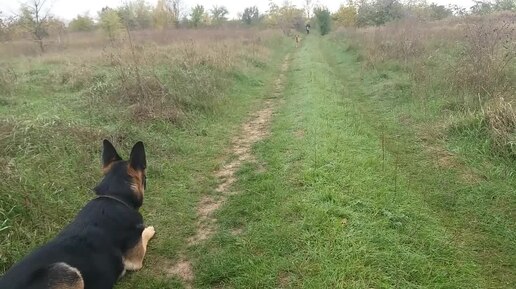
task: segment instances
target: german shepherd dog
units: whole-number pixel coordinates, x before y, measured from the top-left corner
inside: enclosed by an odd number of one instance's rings
[[[128,270],[137,270],[141,268],[148,242],[155,234],[154,227],[145,227],[142,216],[138,211],[142,204],[146,182],[146,157],[143,142],[137,142],[133,147],[128,161],[122,160],[111,143],[105,139],[103,143],[102,162],[103,179],[94,189],[98,196],[86,204],[71,223],[67,226],[52,240],[27,256],[8,270],[0,280],[0,289],[111,289],[119,278]]]

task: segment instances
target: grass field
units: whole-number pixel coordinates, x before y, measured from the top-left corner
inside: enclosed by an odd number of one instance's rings
[[[266,172],[251,164],[241,171],[238,187],[243,193],[235,197],[219,214],[223,230],[212,241],[197,250],[199,287],[260,288],[508,288],[515,286],[514,263],[514,180],[512,167],[506,164],[492,164],[491,170],[484,170],[485,163],[462,161],[468,157],[459,153],[440,155],[433,152],[444,148],[434,148],[417,137],[418,119],[407,119],[413,104],[404,102],[402,90],[388,88],[396,79],[382,77],[375,73],[362,73],[355,54],[347,52],[346,44],[311,37],[294,56],[282,104],[274,121],[270,138],[256,146],[256,153],[266,165]],[[452,151],[467,150],[464,139],[449,143]],[[244,228],[242,234],[235,237],[229,233],[235,228]],[[385,96],[382,100],[377,95],[381,90]]]
[[[147,224],[155,226],[157,234],[150,244],[144,268],[123,278],[117,288],[516,288],[515,165],[512,159],[481,153],[478,135],[452,132],[445,137],[435,137],[427,127],[439,126],[439,117],[429,113],[407,93],[415,86],[410,76],[393,64],[369,69],[349,38],[309,35],[297,49],[292,40],[270,37],[273,41],[258,44],[252,57],[245,57],[247,52],[231,52],[243,57],[228,67],[218,62],[210,62],[204,70],[195,70],[206,63],[194,57],[190,58],[193,73],[201,80],[220,96],[213,101],[213,110],[197,104],[195,97],[176,99],[182,110],[171,119],[154,105],[154,82],[150,81],[143,86],[150,96],[135,103],[150,104],[154,118],[142,118],[126,100],[114,101],[108,96],[121,92],[114,87],[105,90],[106,98],[89,99],[90,84],[56,83],[42,77],[67,67],[57,60],[11,63],[18,83],[14,87],[4,86],[10,95],[0,100],[0,169],[5,179],[0,191],[0,273],[34,247],[51,238],[92,195],[89,191],[100,177],[99,160],[101,138],[108,137],[116,142],[124,156],[135,140],[143,140],[147,146],[149,186],[142,211]],[[118,79],[117,67],[132,68],[131,59],[123,66],[97,66],[91,79]],[[161,81],[171,71],[161,68],[139,71],[150,80],[155,73]],[[211,233],[198,243],[189,239],[203,228]],[[223,87],[216,86],[213,71],[225,81]],[[220,176],[228,165],[236,174]],[[207,196],[211,198],[211,210],[204,203]],[[186,92],[193,87],[180,87]]]

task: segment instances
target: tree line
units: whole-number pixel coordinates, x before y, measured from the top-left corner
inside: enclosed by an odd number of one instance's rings
[[[483,15],[499,11],[516,11],[516,0],[479,0],[468,10],[456,5],[444,6],[422,0],[349,0],[336,11],[332,13],[326,8],[315,4],[314,0],[304,0],[304,7],[298,7],[285,0],[281,6],[270,0],[267,11],[262,12],[255,6],[248,7],[238,14],[238,19],[228,19],[229,10],[223,6],[206,7],[198,4],[187,11],[185,0],[160,0],[153,6],[142,0],[132,0],[119,7],[104,7],[94,16],[87,14],[78,15],[67,24],[52,15],[47,0],[26,0],[15,15],[7,17],[0,10],[0,42],[31,37],[44,52],[43,39],[49,35],[60,35],[66,32],[86,32],[100,30],[111,39],[115,39],[123,30],[191,28],[226,26],[253,26],[279,28],[288,36],[295,31],[303,32],[309,22],[324,35],[330,31],[332,25],[351,27],[376,26],[401,19],[410,17],[428,21],[469,14]]]
[[[341,6],[332,16],[332,20],[338,25],[349,27],[379,26],[387,23],[405,18],[412,18],[424,21],[432,21],[454,16],[477,15],[482,15],[504,11],[511,11],[516,12],[516,0],[478,0],[474,1],[474,5],[468,9],[455,5],[440,5],[423,0],[410,0],[406,1],[394,0],[348,0],[347,4]]]

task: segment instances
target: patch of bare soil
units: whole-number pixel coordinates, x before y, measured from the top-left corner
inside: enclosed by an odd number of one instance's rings
[[[277,278],[278,287],[281,288],[288,288],[293,278],[293,275],[289,272],[280,272]]]
[[[263,108],[254,114],[250,120],[242,125],[241,132],[232,142],[231,153],[235,156],[233,160],[223,166],[214,174],[219,180],[219,186],[216,188],[217,196],[207,196],[198,204],[198,216],[197,233],[188,240],[189,245],[194,245],[211,237],[216,230],[215,227],[216,219],[213,214],[226,200],[227,196],[235,193],[230,190],[232,185],[236,180],[235,174],[244,162],[254,161],[254,157],[252,154],[252,146],[259,141],[267,136],[269,132],[269,127],[276,103],[275,98],[282,92],[285,73],[288,68],[288,55],[283,62],[280,75],[277,79],[274,86],[274,96],[265,101]]]
[[[250,162],[255,160],[252,154],[252,146],[256,143],[264,138],[268,135],[270,124],[276,104],[276,99],[283,90],[285,74],[288,68],[288,60],[289,56],[287,54],[282,65],[280,75],[275,82],[273,95],[265,101],[263,108],[257,112],[253,114],[250,120],[242,125],[240,133],[232,140],[231,153],[234,157],[217,171],[214,174],[219,181],[219,184],[215,190],[216,194],[203,197],[198,204],[197,209],[197,216],[196,233],[188,239],[188,246],[195,245],[210,238],[216,231],[216,219],[213,214],[222,206],[229,196],[237,193],[231,191],[231,187],[237,179],[235,174],[244,162]],[[183,282],[187,288],[191,288],[194,275],[191,264],[188,260],[182,258],[179,262],[167,270],[167,274],[179,277]],[[243,229],[239,229],[232,233],[236,234],[240,234]]]
[[[446,121],[426,128],[419,136],[422,141],[424,141],[425,148],[428,154],[434,158],[434,164],[441,169],[451,169],[456,170],[459,174],[459,180],[465,184],[474,184],[478,183],[483,179],[482,176],[469,167],[454,154],[445,148],[441,142],[435,140],[443,138],[443,132],[449,124]]]
[[[194,274],[191,262],[183,258],[171,267],[167,268],[167,274],[170,275],[179,277],[183,282],[186,288],[192,288],[191,282],[194,280]]]
[[[299,130],[298,130],[294,132],[294,136],[299,139],[303,139],[305,135],[305,131],[301,129]]]

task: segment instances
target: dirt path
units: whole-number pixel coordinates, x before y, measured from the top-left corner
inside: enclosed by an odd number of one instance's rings
[[[284,59],[282,64],[280,73],[274,84],[274,88],[273,95],[265,101],[262,109],[252,114],[250,120],[242,125],[240,132],[232,141],[231,154],[231,158],[217,171],[214,174],[219,181],[215,195],[206,195],[199,202],[197,208],[197,216],[196,233],[188,239],[188,246],[192,246],[200,243],[212,237],[217,232],[217,220],[214,214],[227,200],[228,196],[238,194],[238,192],[231,191],[232,184],[237,180],[235,174],[239,170],[243,163],[255,161],[252,152],[252,146],[259,141],[266,137],[269,133],[271,120],[277,104],[278,98],[284,89],[285,74],[289,66],[289,54]],[[167,270],[167,274],[180,278],[186,288],[191,288],[195,277],[191,262],[183,253],[179,261]],[[238,230],[233,233],[238,234]]]

